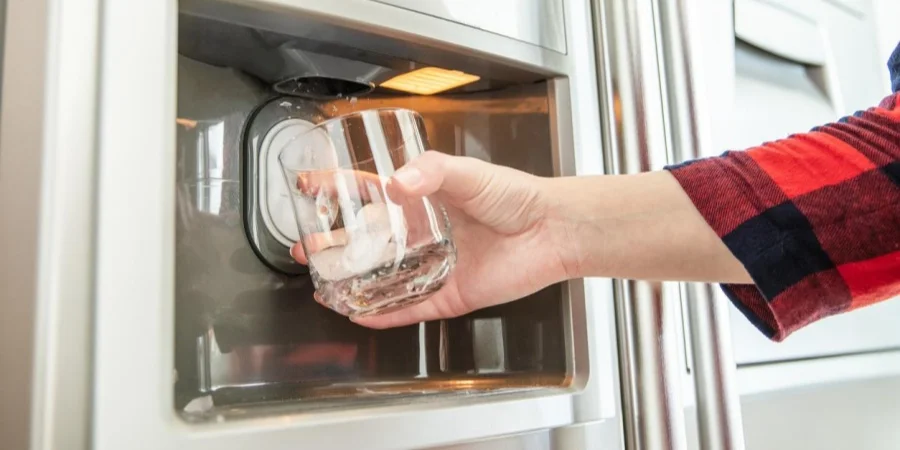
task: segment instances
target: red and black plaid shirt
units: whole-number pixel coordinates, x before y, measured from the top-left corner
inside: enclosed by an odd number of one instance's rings
[[[697,160],[669,168],[706,220],[749,272],[756,285],[723,285],[723,289],[736,306],[769,338],[780,341],[796,330],[814,321],[900,295],[900,49],[899,45],[890,60],[894,93],[879,106],[813,130],[741,152],[727,152],[720,157]]]

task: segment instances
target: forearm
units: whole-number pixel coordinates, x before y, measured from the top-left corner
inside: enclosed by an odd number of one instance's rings
[[[749,275],[705,221],[673,176],[665,171],[636,175],[557,178],[546,180],[545,188],[550,206],[546,221],[549,232],[562,250],[561,259],[565,261],[566,270],[571,278],[594,276],[652,280],[672,280],[741,283],[751,283]]]

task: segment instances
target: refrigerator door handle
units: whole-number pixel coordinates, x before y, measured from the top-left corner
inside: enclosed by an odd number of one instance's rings
[[[629,0],[593,0],[595,22],[598,74],[606,163],[608,173],[635,173],[662,169],[670,160],[665,123],[665,100],[660,82],[662,74],[657,50],[658,42],[655,6],[653,2],[637,2]],[[667,298],[662,283],[622,280],[615,282],[615,302],[620,368],[625,447],[630,450],[647,449],[682,450],[687,448],[680,370],[677,299]]]
[[[687,448],[684,408],[681,397],[680,362],[678,358],[678,336],[675,329],[677,325],[678,305],[675,300],[666,296],[662,283],[626,280],[617,282],[616,302],[620,351],[620,362],[625,430],[625,443],[628,450],[650,449],[683,450]]]
[[[728,306],[724,298],[714,295],[713,286],[701,284],[689,284],[686,289],[690,329],[684,331],[690,334],[699,430],[699,448],[706,450],[744,450],[744,445],[740,401],[735,383],[736,370],[731,342]],[[667,99],[667,134],[671,143],[671,153],[675,163],[709,154],[709,142],[711,138],[706,121],[708,117],[697,94],[699,85],[696,78],[702,69],[696,36],[691,36],[691,22],[702,6],[693,0],[657,0],[659,23],[659,48],[663,62],[664,95]]]

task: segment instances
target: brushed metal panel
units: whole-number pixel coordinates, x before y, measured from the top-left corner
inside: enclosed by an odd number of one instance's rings
[[[480,29],[563,53],[567,52],[563,12],[563,0],[493,0],[489,1],[477,0],[374,0],[378,2],[396,6]]]

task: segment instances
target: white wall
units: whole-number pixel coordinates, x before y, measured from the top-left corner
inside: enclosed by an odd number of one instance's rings
[[[823,386],[753,396],[742,399],[742,407],[747,450],[784,450],[805,449],[828,450],[895,450],[900,448],[900,377]]]
[[[743,397],[741,401],[745,436],[746,450],[896,450],[900,448],[900,377],[895,377],[802,388]],[[695,408],[686,409],[689,450],[699,450]]]
[[[872,0],[877,19],[877,35],[879,46],[879,52],[886,62],[889,56],[900,40],[900,22],[897,21],[900,16],[900,1],[896,0]]]

